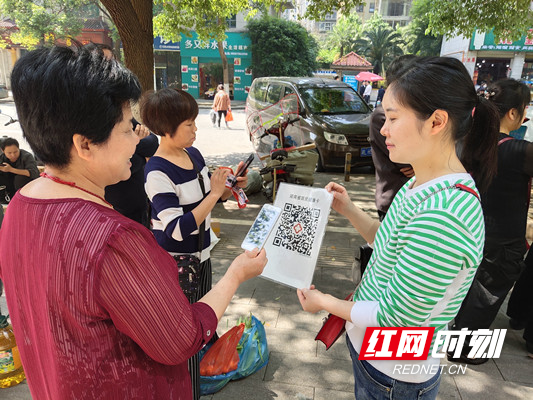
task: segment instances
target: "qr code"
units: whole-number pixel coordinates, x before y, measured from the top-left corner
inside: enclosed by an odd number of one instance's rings
[[[274,236],[273,245],[307,256],[311,256],[312,247],[315,237],[319,219],[320,209],[296,205],[290,203],[286,203],[280,217],[280,222]]]

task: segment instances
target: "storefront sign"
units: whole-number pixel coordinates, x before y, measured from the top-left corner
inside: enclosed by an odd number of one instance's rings
[[[183,36],[180,45],[181,53],[182,89],[188,91],[193,97],[198,98],[204,97],[207,93],[214,95],[218,83],[206,78],[206,71],[201,69],[203,65],[210,64],[222,64],[217,41],[213,39],[207,40],[199,40],[195,32],[192,32],[192,37]],[[227,38],[222,44],[226,56],[229,64],[233,65],[233,84],[230,88],[235,100],[245,100],[252,82],[252,76],[249,68],[251,64],[251,42],[249,38],[245,33],[227,32]]]
[[[213,39],[206,41],[198,39],[195,32],[191,38],[183,37],[181,42],[182,56],[188,56],[219,57],[219,53],[217,41]],[[222,42],[223,44],[224,53],[229,57],[238,56],[251,57],[250,49],[251,45],[250,39],[242,33],[233,33],[227,32],[228,38]]]
[[[529,38],[525,35],[518,40],[514,42],[506,38],[499,39],[495,38],[493,32],[486,33],[475,31],[470,42],[470,50],[485,50],[508,51],[518,52],[523,51],[533,51],[533,37]],[[531,35],[533,32],[533,28],[528,31]]]
[[[153,46],[154,50],[178,51],[180,51],[180,42],[175,42],[167,40],[164,39],[159,36],[154,38],[154,42]]]

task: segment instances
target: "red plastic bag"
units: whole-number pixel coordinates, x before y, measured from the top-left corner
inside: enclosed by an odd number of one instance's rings
[[[225,373],[221,373],[217,375],[200,375],[200,391],[202,396],[215,393],[223,388],[228,382],[246,377],[253,374],[261,369],[268,364],[269,358],[269,353],[265,330],[263,324],[254,316],[251,315],[244,319],[244,329],[242,333],[241,319],[239,318],[238,326],[231,329],[232,333],[228,333],[222,337],[212,345],[209,344],[199,352],[201,360],[200,365],[202,372],[202,362],[213,346],[220,342],[219,346],[225,346],[227,351],[218,350],[209,356],[216,360],[209,361],[210,365],[204,364],[205,369],[203,371],[209,373],[215,373],[219,371],[230,371]],[[220,341],[226,336],[231,336],[230,341],[225,343]],[[220,369],[213,364],[221,363]],[[239,336],[240,338],[235,347],[235,342]],[[225,357],[224,361],[218,357]],[[238,363],[235,369],[235,362]],[[232,350],[236,349],[236,353]]]
[[[231,329],[218,339],[203,357],[200,363],[200,374],[203,376],[211,376],[223,374],[236,370],[240,359],[237,347],[245,329],[245,324],[241,323]]]
[[[225,118],[226,122],[229,122],[234,120],[233,117],[231,110],[228,110]]]

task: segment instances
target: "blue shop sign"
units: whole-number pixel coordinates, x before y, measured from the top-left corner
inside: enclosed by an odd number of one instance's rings
[[[180,51],[180,42],[175,42],[161,38],[162,37],[158,36],[154,38],[153,46],[154,50],[176,51]]]
[[[357,90],[358,86],[358,82],[355,78],[355,75],[343,75],[343,81],[351,86],[356,90]]]

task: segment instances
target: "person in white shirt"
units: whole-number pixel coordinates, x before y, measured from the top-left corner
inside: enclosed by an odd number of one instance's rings
[[[372,92],[372,86],[371,82],[367,82],[363,96],[365,102],[369,103],[371,94]]]

